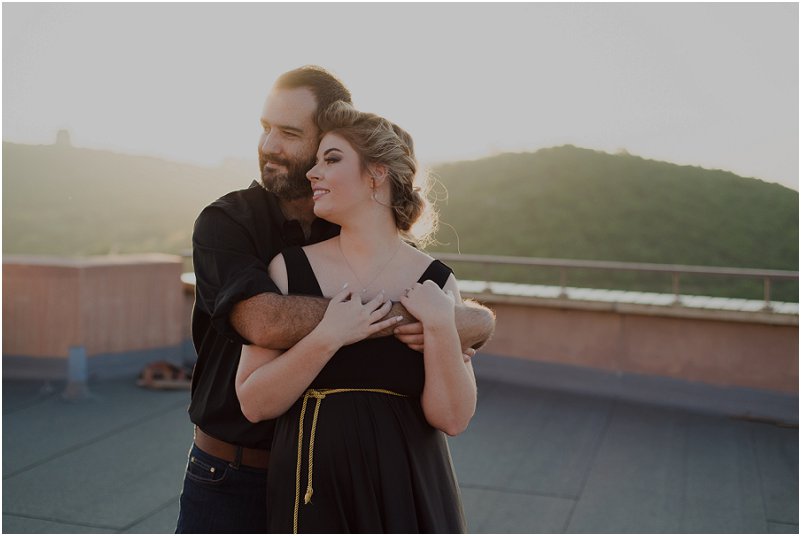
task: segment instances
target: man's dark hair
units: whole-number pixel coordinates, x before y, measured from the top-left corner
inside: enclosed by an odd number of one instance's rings
[[[337,77],[322,67],[314,65],[308,65],[289,71],[279,76],[273,87],[277,89],[287,89],[308,88],[316,98],[317,104],[315,119],[315,124],[319,126],[319,117],[331,104],[337,101],[344,101],[352,105],[351,93]]]

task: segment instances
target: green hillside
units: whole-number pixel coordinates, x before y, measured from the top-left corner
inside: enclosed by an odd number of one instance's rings
[[[3,252],[66,255],[71,256],[152,251],[178,253],[191,247],[191,235],[194,219],[205,205],[229,191],[248,186],[253,176],[241,162],[217,168],[207,168],[171,162],[156,158],[69,147],[21,145],[3,142]]]
[[[447,201],[441,205],[440,218],[449,225],[441,225],[436,250],[466,253],[720,266],[798,270],[798,192],[782,186],[721,171],[648,160],[626,154],[614,155],[568,146],[518,154],[505,154],[480,160],[447,164],[434,168],[434,174],[447,190]],[[569,271],[569,284],[670,291],[670,279],[665,276],[619,274],[609,278],[602,272]],[[682,290],[760,298],[762,285],[708,277],[682,278]],[[496,270],[493,278],[555,284],[559,280],[556,270]],[[781,284],[775,290],[784,299],[797,301],[797,284]],[[461,276],[479,277],[479,272],[467,269]]]
[[[447,188],[447,199],[440,202],[441,224],[436,250],[469,253],[798,270],[798,193],[785,187],[727,173],[565,146],[520,154],[505,154],[479,160],[436,166],[440,197]],[[217,168],[198,167],[155,158],[60,146],[32,146],[3,142],[3,253],[78,255],[154,251],[178,253],[189,249],[193,221],[203,206],[228,191],[248,186],[254,176],[255,162],[232,162]],[[664,276],[569,271],[569,285],[670,291],[670,280]],[[708,278],[682,278],[682,289],[687,292],[760,298],[761,284]],[[555,284],[559,279],[554,269],[497,269],[488,275],[494,279]],[[784,283],[774,288],[777,299],[797,301],[798,285]],[[487,277],[469,266],[454,266],[461,278]]]

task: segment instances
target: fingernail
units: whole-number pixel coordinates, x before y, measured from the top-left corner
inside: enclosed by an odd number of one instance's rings
[[[397,316],[395,320],[397,321],[395,322],[398,322],[402,320],[403,320],[403,316]]]
[[[348,285],[347,281],[343,286],[342,288],[344,288],[342,289],[346,288]]]

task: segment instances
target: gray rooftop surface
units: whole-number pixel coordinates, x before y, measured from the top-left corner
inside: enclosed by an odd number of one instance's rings
[[[479,379],[479,408],[467,432],[449,440],[471,532],[583,533],[590,532],[699,532],[798,533],[798,429],[661,407],[557,392]],[[91,384],[92,399],[75,402],[62,401],[60,384],[44,392],[42,382],[3,381],[3,533],[173,533],[182,478],[192,431],[186,412],[187,391],[149,391],[136,387],[134,379],[104,381]]]

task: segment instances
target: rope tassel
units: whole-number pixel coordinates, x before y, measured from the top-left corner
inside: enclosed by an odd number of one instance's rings
[[[309,389],[304,393],[299,422],[298,442],[296,476],[296,489],[293,522],[293,534],[298,534],[300,495],[300,484],[302,469],[302,452],[304,421],[309,398],[315,398],[316,402],[310,432],[308,458],[308,479],[306,491],[304,497],[304,504],[308,505],[311,501],[313,493],[312,481],[313,459],[316,429],[321,402],[328,395],[349,392],[371,392],[403,397],[407,396],[392,391],[381,389],[355,388],[324,389],[323,390]]]

